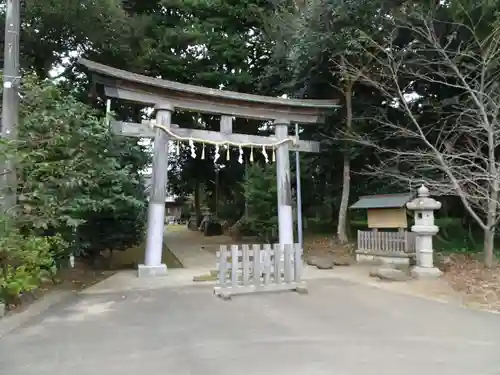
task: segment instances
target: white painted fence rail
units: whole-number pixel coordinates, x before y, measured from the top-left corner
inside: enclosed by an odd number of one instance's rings
[[[384,253],[382,252],[395,253],[415,253],[415,240],[416,236],[415,233],[405,231],[397,232],[371,231],[364,231],[358,230],[357,239],[358,242],[357,251],[370,251]]]
[[[300,244],[280,246],[279,244],[272,245],[243,245],[230,245],[232,246],[221,245],[220,250],[216,252],[218,279],[217,284],[214,289],[214,294],[225,299],[233,295],[258,292],[294,290],[298,292],[307,292],[305,283],[301,281],[302,267],[302,249]]]

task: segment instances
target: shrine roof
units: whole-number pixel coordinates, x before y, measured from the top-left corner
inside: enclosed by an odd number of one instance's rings
[[[367,196],[363,196],[359,198],[360,199],[349,208],[353,209],[366,209],[399,208],[403,207],[413,198],[413,194],[409,193],[397,193],[393,194],[373,195]]]

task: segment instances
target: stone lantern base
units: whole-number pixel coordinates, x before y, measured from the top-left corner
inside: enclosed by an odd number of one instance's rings
[[[439,269],[436,267],[422,267],[416,266],[411,269],[411,276],[416,279],[436,279],[442,276],[443,272]]]

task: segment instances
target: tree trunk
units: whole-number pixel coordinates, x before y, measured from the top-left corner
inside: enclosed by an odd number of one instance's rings
[[[338,214],[338,222],[337,233],[339,241],[343,244],[348,242],[347,229],[347,214],[348,206],[350,191],[350,158],[348,154],[344,154],[343,171],[343,182],[341,202]]]
[[[484,263],[487,268],[491,268],[493,266],[494,254],[494,239],[496,224],[497,212],[498,190],[497,181],[492,184],[488,205],[487,218],[486,223],[486,227],[484,230]]]
[[[343,179],[341,203],[338,214],[338,220],[337,233],[339,241],[343,244],[348,242],[347,229],[347,217],[350,189],[350,154],[349,149],[346,149],[344,154],[343,169]],[[350,132],[352,128],[352,91],[353,81],[349,81],[346,86],[344,93],[345,97],[346,119],[346,131]]]
[[[491,268],[493,266],[494,256],[494,238],[497,221],[497,207],[499,195],[499,176],[496,165],[498,164],[495,155],[495,138],[496,136],[492,128],[488,133],[489,169],[490,176],[493,178],[490,188],[490,194],[488,202],[487,210],[486,227],[484,231],[484,263],[487,268]]]
[[[495,228],[493,225],[493,228],[484,230],[484,263],[487,268],[491,268],[493,266],[494,256],[494,242]]]

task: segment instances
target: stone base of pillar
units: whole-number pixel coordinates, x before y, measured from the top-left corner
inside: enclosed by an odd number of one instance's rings
[[[416,266],[411,269],[411,276],[416,279],[436,279],[442,276],[443,272],[439,269],[435,267],[420,267]]]
[[[141,278],[149,278],[153,277],[166,276],[167,274],[167,266],[164,264],[148,266],[150,265],[139,264],[141,265],[138,265],[138,277]]]

